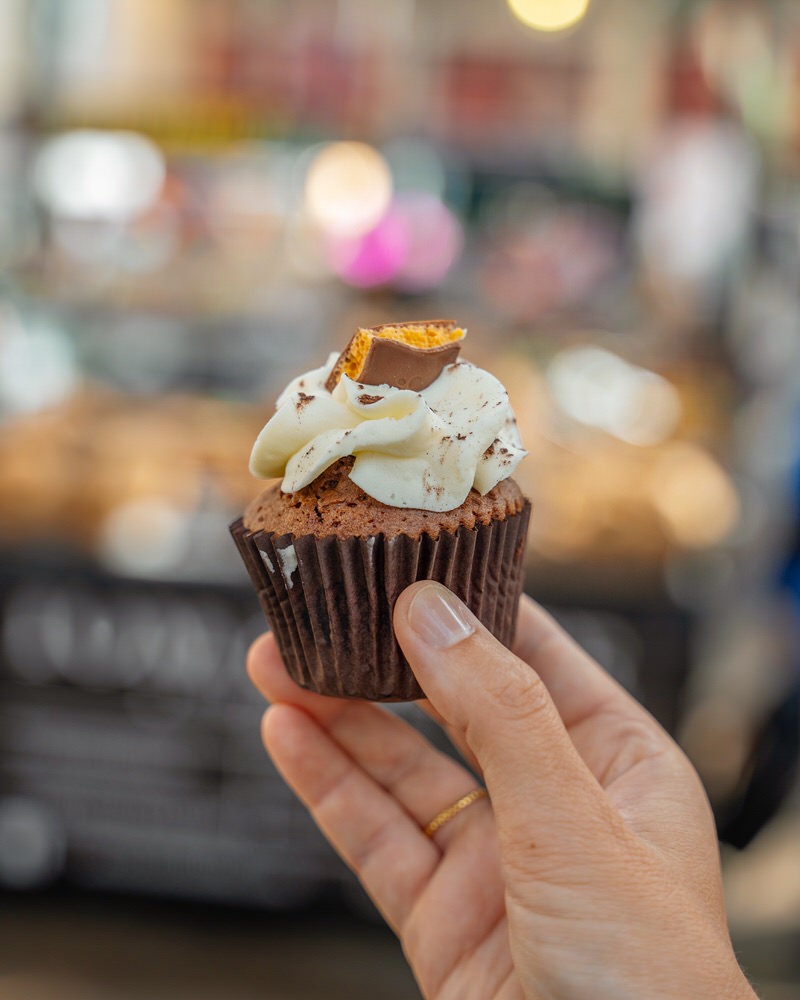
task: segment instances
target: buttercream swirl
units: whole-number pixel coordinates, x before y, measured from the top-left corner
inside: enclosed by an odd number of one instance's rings
[[[350,478],[368,495],[389,506],[444,512],[462,505],[472,487],[484,495],[499,482],[511,475],[525,454],[505,388],[493,375],[467,362],[449,364],[431,385],[419,392],[387,386],[368,386],[343,376],[332,392],[325,390],[325,382],[338,356],[332,353],[325,366],[302,375],[289,384],[277,401],[276,412],[254,442],[250,463],[251,473],[260,478],[283,477],[282,492],[292,493],[308,485],[338,459],[355,456]]]

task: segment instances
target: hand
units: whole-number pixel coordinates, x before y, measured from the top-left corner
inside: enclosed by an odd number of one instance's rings
[[[531,601],[523,598],[514,654],[500,645],[458,599],[440,585],[422,581],[407,589],[397,602],[394,617],[396,635],[429,700],[431,711],[482,778],[491,796],[462,810],[429,839],[422,831],[431,818],[477,785],[469,770],[434,749],[417,731],[375,704],[324,698],[302,690],[287,678],[271,636],[260,637],[249,653],[249,676],[272,703],[264,718],[263,741],[274,762],[398,934],[425,997],[431,1000],[695,1000],[735,1000],[755,997],[736,962],[727,931],[714,826],[702,786],[687,759],[658,724]]]

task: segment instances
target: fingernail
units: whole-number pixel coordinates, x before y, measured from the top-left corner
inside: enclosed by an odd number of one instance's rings
[[[408,614],[411,627],[421,639],[433,648],[442,649],[450,648],[472,635],[475,631],[469,612],[462,603],[449,591],[439,585],[432,583],[420,589],[414,597],[409,608]]]

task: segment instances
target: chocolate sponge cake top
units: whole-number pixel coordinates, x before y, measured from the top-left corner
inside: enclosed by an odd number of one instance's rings
[[[473,489],[460,507],[448,512],[434,512],[420,509],[389,506],[371,497],[353,482],[349,475],[353,460],[347,457],[338,461],[309,485],[291,494],[282,493],[277,482],[264,490],[248,507],[244,515],[244,525],[250,531],[266,530],[278,534],[353,537],[366,537],[383,534],[389,537],[400,534],[418,538],[423,532],[435,537],[442,531],[456,532],[460,527],[474,528],[477,524],[487,524],[520,512],[525,502],[522,492],[512,479],[504,479],[483,496]]]

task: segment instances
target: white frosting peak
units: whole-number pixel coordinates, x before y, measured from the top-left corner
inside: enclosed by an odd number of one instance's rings
[[[449,364],[429,387],[419,392],[387,386],[367,386],[343,376],[331,394],[324,384],[338,356],[331,354],[326,365],[294,380],[277,399],[276,412],[255,441],[250,462],[251,473],[260,478],[283,477],[282,491],[292,493],[308,485],[338,459],[352,455],[356,459],[349,477],[371,497],[390,506],[442,512],[461,506],[473,486],[481,495],[512,474],[525,453],[504,387],[494,376],[466,362]]]

